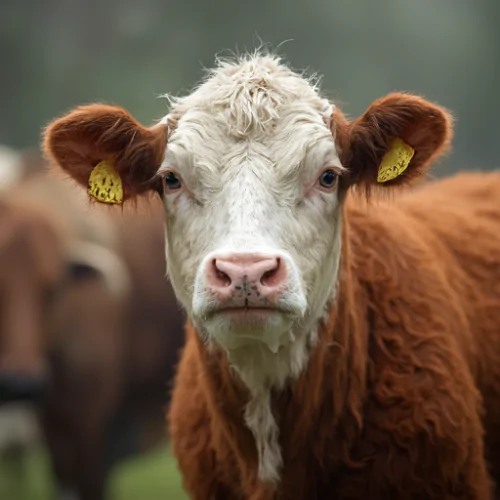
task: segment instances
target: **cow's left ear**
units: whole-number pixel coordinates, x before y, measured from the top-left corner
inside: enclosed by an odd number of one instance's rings
[[[46,156],[80,184],[88,188],[89,194],[99,201],[105,203],[120,203],[137,195],[156,188],[155,173],[163,161],[167,140],[167,124],[160,124],[147,128],[138,123],[128,112],[119,107],[100,104],[93,104],[76,108],[68,114],[50,123],[45,131],[43,148]]]
[[[393,93],[372,103],[361,117],[351,122],[347,122],[341,113],[334,114],[332,123],[344,166],[349,170],[349,183],[369,189],[377,185],[384,188],[396,185],[409,184],[427,173],[433,161],[448,150],[453,136],[453,118],[447,110],[420,97],[402,93]]]

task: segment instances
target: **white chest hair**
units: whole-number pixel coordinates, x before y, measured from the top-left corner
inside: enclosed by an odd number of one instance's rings
[[[255,440],[258,453],[259,462],[258,475],[260,481],[265,482],[278,482],[280,475],[280,471],[283,462],[282,455],[279,443],[279,429],[275,417],[272,412],[271,403],[270,391],[267,390],[257,395],[254,395],[245,408],[244,419],[246,425],[253,434]]]
[[[259,459],[258,478],[264,483],[275,483],[279,481],[283,460],[279,440],[279,423],[272,411],[271,393],[273,389],[278,390],[282,389],[288,380],[298,377],[306,366],[310,345],[315,339],[315,335],[299,337],[276,353],[271,352],[267,346],[261,345],[228,353],[230,363],[248,388],[251,396],[244,413],[244,422],[254,436]]]

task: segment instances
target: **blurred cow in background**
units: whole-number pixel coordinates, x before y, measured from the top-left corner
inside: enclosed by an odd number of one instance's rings
[[[111,215],[98,208],[89,208],[84,197],[65,182],[48,175],[35,156],[24,155],[17,165],[23,165],[20,172],[11,172],[0,196],[0,396],[1,416],[13,411],[13,402],[35,402],[43,437],[49,450],[54,474],[61,498],[77,498],[81,500],[98,500],[103,499],[108,472],[117,461],[132,454],[149,450],[164,438],[164,407],[168,402],[169,386],[178,352],[183,342],[183,319],[170,286],[163,277],[165,265],[161,208],[152,201],[145,201],[143,209],[125,223],[119,215]]]

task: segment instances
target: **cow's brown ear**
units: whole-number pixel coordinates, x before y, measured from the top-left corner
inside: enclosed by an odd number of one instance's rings
[[[377,185],[383,188],[411,183],[428,172],[432,162],[448,150],[453,136],[453,118],[447,110],[420,97],[402,93],[393,93],[372,103],[361,117],[351,122],[347,121],[341,113],[334,114],[332,124],[335,129],[336,140],[339,147],[343,163],[349,170],[350,183],[369,189]]]
[[[53,121],[45,130],[43,148],[46,156],[79,183],[89,189],[89,193],[99,201],[110,203],[119,203],[156,187],[154,177],[164,157],[167,139],[167,125],[160,124],[147,128],[138,123],[128,112],[119,107],[100,104],[93,104],[76,108],[67,115]]]

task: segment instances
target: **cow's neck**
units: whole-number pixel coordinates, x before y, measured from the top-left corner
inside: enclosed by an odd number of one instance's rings
[[[278,352],[274,353],[265,345],[255,349],[247,349],[246,352],[228,352],[228,362],[235,367],[236,377],[243,382],[248,392],[247,401],[244,409],[243,420],[247,428],[251,431],[254,438],[258,456],[258,476],[261,482],[277,482],[283,461],[280,443],[279,417],[274,404],[274,398],[286,388],[289,381],[299,378],[307,364],[310,349],[309,340],[312,336],[300,336],[281,348]]]
[[[312,438],[310,432],[321,424],[321,407],[326,404],[329,409],[327,426],[335,425],[347,411],[358,422],[360,418],[360,407],[365,385],[366,332],[357,332],[359,308],[355,311],[354,304],[358,299],[358,287],[350,268],[341,265],[334,306],[330,302],[327,317],[315,325],[318,331],[313,335],[299,337],[277,353],[273,353],[263,345],[262,351],[248,349],[229,353],[207,346],[198,340],[206,381],[210,386],[207,393],[213,400],[209,403],[220,421],[213,424],[226,429],[225,438],[229,440],[231,448],[238,450],[237,456],[246,458],[238,465],[255,477],[256,483],[278,483],[283,464],[287,456],[296,454],[290,447],[299,448]],[[343,233],[342,262],[350,262],[347,256],[349,249],[347,228]],[[309,343],[312,338],[318,339],[314,344]]]

